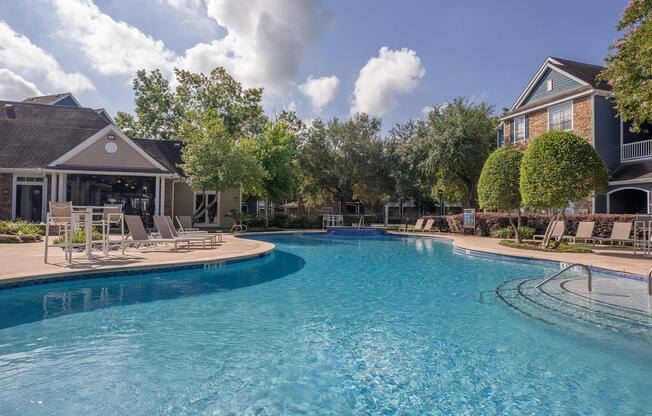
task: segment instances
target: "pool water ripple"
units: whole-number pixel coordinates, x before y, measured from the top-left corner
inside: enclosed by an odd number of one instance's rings
[[[477,301],[480,290],[491,290],[507,279],[534,277],[552,272],[544,266],[455,255],[450,244],[423,238],[360,238],[314,235],[256,236],[276,244],[278,250],[267,258],[210,271],[188,270],[51,284],[0,291],[0,414],[7,415],[296,414],[584,414],[588,415],[645,414],[652,407],[652,355],[648,342],[599,329],[581,336],[529,319],[500,303],[482,304]]]

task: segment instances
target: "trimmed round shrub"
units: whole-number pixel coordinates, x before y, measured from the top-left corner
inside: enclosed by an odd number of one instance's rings
[[[523,156],[522,152],[516,148],[512,147],[501,147],[495,151],[489,156],[484,165],[478,183],[478,194],[480,207],[484,209],[497,210],[513,210],[518,209],[521,205],[520,182],[520,167]]]

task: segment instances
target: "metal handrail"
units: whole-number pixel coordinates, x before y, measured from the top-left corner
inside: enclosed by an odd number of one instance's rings
[[[592,274],[590,269],[587,265],[578,263],[574,263],[569,265],[558,272],[547,278],[534,287],[538,289],[541,286],[570,269],[576,267],[580,267],[585,269],[587,273],[588,277],[588,292],[592,292]],[[649,273],[652,274],[652,268]],[[650,290],[652,290],[652,286],[650,286]]]
[[[651,296],[652,296],[652,269],[650,269],[648,273],[648,295]]]

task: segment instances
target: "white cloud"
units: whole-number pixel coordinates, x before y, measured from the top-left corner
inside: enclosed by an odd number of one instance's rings
[[[174,53],[166,48],[162,41],[156,40],[124,22],[115,20],[103,12],[90,0],[53,0],[55,11],[61,22],[60,36],[67,41],[71,41],[79,44],[81,51],[95,70],[104,75],[125,75],[134,76],[138,69],[153,69],[158,68],[168,75],[171,73],[171,63],[176,57]]]
[[[424,115],[428,115],[429,113],[435,109],[435,107],[433,106],[424,106],[421,111]]]
[[[206,43],[200,43],[187,50],[178,63],[181,67],[194,71],[208,72],[216,66],[223,66],[247,87],[260,86],[274,93],[282,92],[285,87],[296,78],[302,58],[308,47],[317,40],[329,16],[323,11],[319,0],[248,0],[245,8],[240,0],[205,0],[208,15],[227,31],[226,37]]]
[[[36,85],[24,79],[20,76],[3,67],[0,71],[0,98],[6,100],[21,101],[29,97],[43,95]]]
[[[398,96],[412,91],[417,85],[419,81],[425,74],[425,70],[421,63],[420,59],[415,52],[406,48],[396,51],[383,46],[379,51],[378,57],[372,57],[360,71],[356,81],[351,113],[364,112],[379,116],[384,114],[391,110],[396,103]]]
[[[311,75],[310,75],[304,84],[299,85],[299,90],[309,98],[314,108],[319,111],[326,105],[334,99],[336,89],[339,83],[338,77],[334,76],[315,78]]]
[[[0,21],[0,67],[7,69],[15,75],[20,74],[20,78],[24,81],[24,77],[42,80],[45,85],[55,90],[72,91],[76,92],[94,89],[93,83],[86,77],[79,73],[69,73],[64,70],[53,56],[34,44],[26,37],[16,32],[4,21]]]

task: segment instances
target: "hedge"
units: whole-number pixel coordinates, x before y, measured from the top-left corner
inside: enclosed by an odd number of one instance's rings
[[[574,235],[580,221],[595,221],[594,236],[601,237],[609,237],[611,233],[612,227],[614,222],[634,222],[635,215],[601,214],[589,214],[585,215],[567,215],[565,235]],[[502,228],[510,226],[509,220],[507,214],[503,213],[476,213],[476,235],[483,236],[490,236],[492,232]],[[463,214],[428,217],[435,219],[433,227],[438,228],[444,232],[459,233],[463,233]],[[521,218],[521,226],[526,226],[535,229],[536,234],[544,234],[551,219],[550,215],[530,214],[523,214]]]

